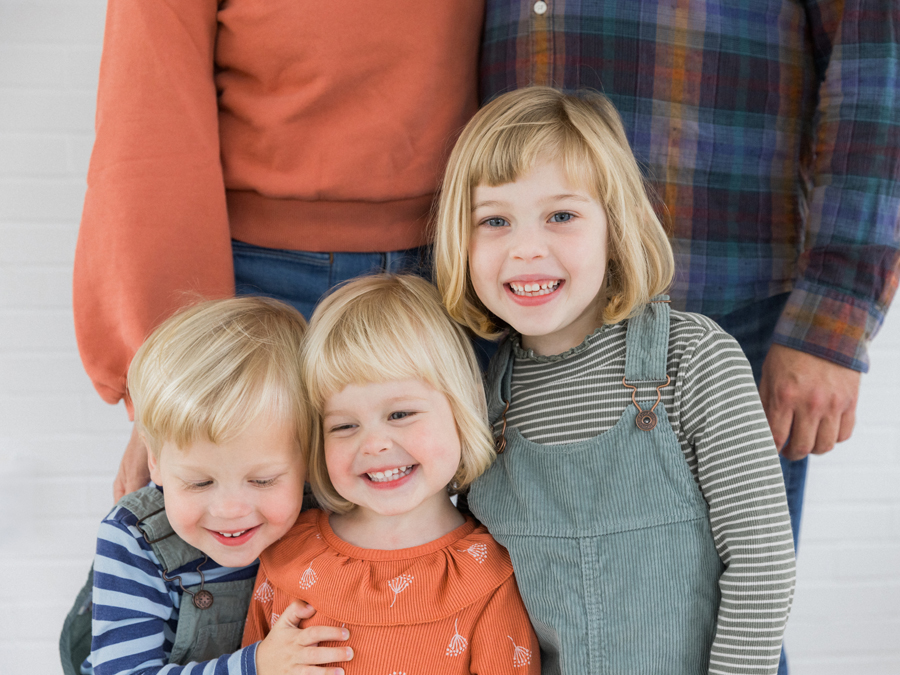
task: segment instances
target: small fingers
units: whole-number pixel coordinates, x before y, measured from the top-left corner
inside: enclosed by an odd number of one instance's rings
[[[300,621],[312,617],[315,613],[315,609],[307,603],[300,600],[295,600],[282,612],[273,628],[280,625],[283,626],[299,627]]]
[[[339,642],[349,639],[349,630],[342,627],[320,625],[305,628],[301,630],[297,638],[298,642],[303,645],[308,646],[316,645],[321,642]],[[344,659],[330,659],[339,661]],[[320,660],[315,663],[323,663]]]
[[[351,661],[354,658],[353,649],[349,647],[325,647],[311,646],[303,648],[298,654],[298,658],[305,664],[312,665],[319,665]]]

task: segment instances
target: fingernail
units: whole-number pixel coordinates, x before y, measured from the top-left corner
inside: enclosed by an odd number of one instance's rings
[[[335,672],[335,675],[345,675],[345,671],[341,668],[336,668],[334,672]]]
[[[343,639],[345,640],[349,639],[349,632],[347,629],[343,629],[342,632]]]
[[[345,660],[352,660],[354,655],[353,650],[352,648],[347,648],[347,659]]]

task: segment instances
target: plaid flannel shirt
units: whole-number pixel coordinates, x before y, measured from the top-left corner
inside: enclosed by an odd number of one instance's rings
[[[900,268],[900,5],[896,0],[534,0],[487,0],[481,70],[483,99],[533,83],[569,89],[592,88],[605,93],[620,110],[635,156],[667,209],[663,219],[672,229],[677,271],[671,292],[675,306],[717,317],[780,293],[791,292],[773,340],[860,371],[868,370],[867,345],[878,329],[897,287]]]

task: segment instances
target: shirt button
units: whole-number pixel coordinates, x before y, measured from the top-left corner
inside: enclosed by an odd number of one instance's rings
[[[539,15],[545,14],[548,8],[547,3],[543,0],[538,0],[533,7],[535,13]]]

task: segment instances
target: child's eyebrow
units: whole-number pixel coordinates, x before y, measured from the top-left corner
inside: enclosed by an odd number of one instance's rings
[[[498,201],[494,200],[487,200],[473,204],[472,211],[474,211],[480,208],[504,206],[507,205],[507,202]]]
[[[565,193],[565,194],[552,195],[540,200],[544,203],[559,201],[576,201],[584,203],[590,203],[591,199],[585,195]],[[473,212],[481,208],[506,206],[510,203],[506,201],[490,200],[485,200],[473,204],[472,209]]]

